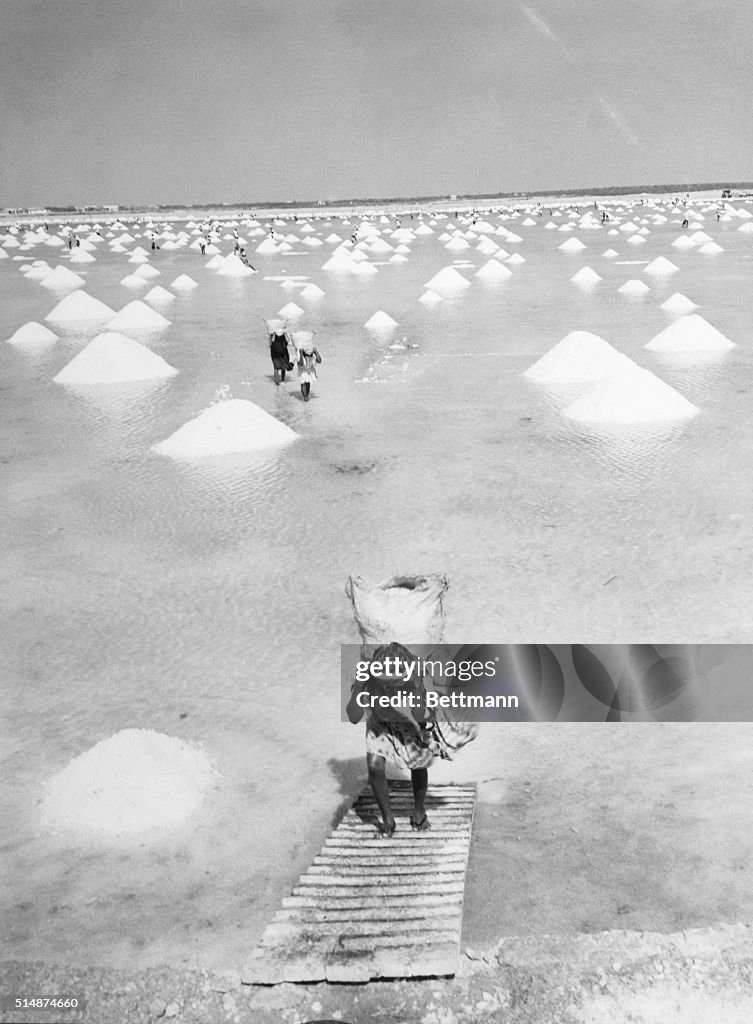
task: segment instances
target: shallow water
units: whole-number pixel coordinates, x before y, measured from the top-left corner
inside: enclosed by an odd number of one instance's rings
[[[361,734],[339,723],[339,644],[357,639],[343,587],[351,571],[378,579],[398,571],[442,571],[449,575],[447,639],[488,642],[752,641],[753,635],[751,558],[753,483],[747,464],[753,435],[751,330],[746,304],[752,270],[750,237],[710,218],[705,228],[727,251],[711,258],[670,247],[680,223],[655,226],[642,247],[602,230],[573,232],[589,247],[576,256],[556,250],[568,234],[509,223],[524,241],[503,246],[526,257],[507,282],[484,285],[470,275],[488,259],[473,249],[446,253],[435,235],[415,239],[407,264],[376,262],[380,273],[364,280],[321,270],[332,246],[282,256],[248,253],[260,273],[239,281],[216,276],[193,249],[152,254],[161,276],[136,293],[118,283],[134,267],[99,243],[96,263],[77,267],[90,294],[116,308],[187,272],[200,287],[159,308],[173,326],[137,337],[182,371],[169,382],[119,387],[62,387],[51,379],[103,325],[58,329],[59,342],[31,353],[0,344],[3,443],[0,534],[7,585],[0,599],[4,624],[0,653],[10,697],[4,775],[16,777],[6,820],[9,893],[50,887],[56,864],[76,873],[77,854],[61,855],[57,837],[37,836],[33,805],[46,778],[91,744],[129,725],[155,728],[204,744],[227,778],[216,807],[194,836],[221,857],[267,864],[310,850],[361,762]],[[675,387],[701,410],[691,422],[670,428],[619,431],[584,429],[559,416],[570,394],[539,388],[521,373],[569,331],[592,330]],[[214,400],[228,395],[256,402],[302,435],[300,441],[278,453],[183,464],[155,456],[149,449]],[[324,361],[309,404],[300,401],[295,381],[274,389],[262,321],[292,299],[308,310],[295,325],[313,330]],[[658,306],[676,290],[696,301],[700,314],[739,345],[722,359],[682,361],[650,354],[641,347],[672,320]],[[9,260],[0,261],[0,340],[31,319],[41,321],[58,300]],[[623,260],[649,261],[663,253],[681,268],[639,299],[619,295],[616,287],[642,270],[599,255],[611,245]],[[429,308],[417,301],[426,281],[453,260],[473,283],[462,294]],[[305,276],[325,290],[325,297],[310,302],[266,277]],[[37,924],[17,944],[28,952],[53,942],[54,928]],[[361,326],[379,308],[396,318],[399,327],[383,335]],[[594,288],[578,289],[568,278],[586,264],[604,277]],[[229,825],[243,800],[241,819],[263,822],[264,839]],[[41,244],[25,255],[65,263],[65,254]],[[339,224],[315,223],[322,239]],[[304,833],[291,847],[290,822]],[[232,837],[221,852],[217,829]],[[113,864],[100,854],[105,879]],[[304,834],[316,817],[318,834]]]

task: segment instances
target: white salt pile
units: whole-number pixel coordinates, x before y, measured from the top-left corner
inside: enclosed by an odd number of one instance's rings
[[[699,306],[682,293],[677,292],[673,294],[661,304],[660,308],[669,313],[678,315],[682,315],[690,312]]]
[[[398,322],[389,315],[383,311],[379,310],[374,314],[365,322],[364,326],[376,330],[386,330],[397,326]]]
[[[300,294],[301,297],[309,299],[315,299],[320,298],[325,294],[324,291],[315,284],[311,283],[306,285],[301,289]]]
[[[585,249],[586,247],[583,243],[573,236],[569,238],[558,247],[560,251],[569,252],[579,252]]]
[[[42,286],[51,290],[61,290],[79,287],[85,283],[84,278],[77,274],[71,271],[66,267],[59,265],[49,273],[44,276],[40,282]]]
[[[107,326],[116,330],[129,329],[155,329],[169,326],[172,322],[161,314],[147,305],[142,300],[134,300],[125,306],[108,322]]]
[[[737,346],[700,315],[692,314],[683,316],[659,333],[645,345],[646,349],[662,352],[694,352],[726,351]]]
[[[145,301],[157,304],[164,303],[174,300],[175,296],[169,291],[160,285],[155,285],[144,297]]]
[[[679,268],[664,256],[659,256],[645,266],[643,272],[653,276],[666,276],[677,272]]]
[[[495,258],[491,258],[473,275],[487,281],[500,281],[508,279],[512,276],[512,272]]]
[[[70,263],[79,264],[95,262],[95,258],[90,253],[83,251],[76,251],[70,258]]]
[[[33,264],[25,273],[25,278],[33,280],[40,280],[52,272],[52,268],[43,260]]]
[[[126,287],[135,288],[146,287],[148,283],[147,280],[142,277],[135,274],[131,274],[121,279],[120,284]]]
[[[232,253],[223,259],[222,265],[217,268],[218,276],[238,278],[253,276],[255,272],[251,267],[244,264],[239,257]]]
[[[280,316],[285,318],[296,317],[301,315],[306,311],[294,302],[289,302],[282,307],[278,312]]]
[[[581,396],[562,412],[566,418],[593,424],[645,424],[676,421],[691,418],[699,410],[675,390],[649,371],[642,368],[626,358],[619,371],[606,379],[594,384]]]
[[[430,289],[429,289],[420,296],[418,301],[426,305],[432,305],[442,301],[442,296]]]
[[[354,263],[353,259],[348,252],[339,246],[333,253],[331,257],[322,265],[322,269],[343,273],[351,273],[354,269]]]
[[[715,242],[711,241],[702,245],[697,249],[698,253],[705,255],[715,255],[724,251],[723,247]]]
[[[158,355],[139,343],[116,332],[106,332],[96,337],[53,378],[56,383],[79,384],[104,384],[151,380],[174,376],[178,371]]]
[[[143,264],[134,271],[134,276],[139,276],[148,279],[160,276],[160,271],[154,267],[148,264]]]
[[[466,288],[470,286],[470,282],[453,267],[445,267],[431,278],[424,286],[425,288],[438,291],[453,291]]]
[[[33,321],[27,323],[21,327],[7,340],[9,344],[20,346],[29,345],[49,344],[57,341],[57,336],[51,331],[43,325]]]
[[[261,254],[270,254],[278,252],[278,247],[272,239],[266,239],[256,247],[255,252]]]
[[[180,739],[146,729],[125,729],[98,743],[71,761],[47,783],[41,805],[42,819],[46,827],[77,833],[83,837],[114,839],[135,837],[150,831],[170,829],[182,823],[199,809],[207,793],[217,782],[218,776],[205,754]]]
[[[620,293],[628,295],[636,296],[645,294],[650,290],[649,286],[643,281],[636,279],[630,279],[617,289]]]
[[[230,399],[210,406],[164,441],[152,447],[156,453],[179,459],[189,459],[269,449],[289,444],[298,437],[296,433],[250,401],[238,399]]]
[[[80,289],[63,298],[45,318],[46,321],[71,322],[89,320],[108,319],[115,315],[115,311],[101,301],[94,298],[84,291]]]
[[[590,286],[602,280],[601,276],[591,268],[587,266],[582,268],[576,274],[571,277],[571,282],[581,286]]]
[[[181,291],[187,291],[198,287],[197,282],[185,274],[181,274],[172,282],[171,287],[176,290]]]
[[[590,382],[602,380],[614,374],[629,360],[598,335],[584,331],[574,331],[567,335],[535,363],[524,373],[525,377],[534,380],[555,383],[565,383]]]

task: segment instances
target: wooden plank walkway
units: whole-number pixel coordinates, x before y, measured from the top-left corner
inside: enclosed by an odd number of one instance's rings
[[[365,982],[371,979],[443,976],[455,974],[458,965],[464,889],[476,792],[475,785],[430,785],[425,805],[432,827],[428,832],[411,831],[409,820],[412,804],[411,782],[390,781],[390,796],[398,827],[391,840],[378,835],[375,825],[379,813],[370,789],[364,790],[339,824],[264,933],[242,972],[243,983],[272,985],[284,982]]]

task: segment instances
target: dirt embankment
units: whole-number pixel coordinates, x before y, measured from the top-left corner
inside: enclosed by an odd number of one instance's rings
[[[84,1021],[88,1024],[142,1024],[170,1019],[179,1024],[288,1024],[336,1020],[358,1024],[578,1024],[749,1024],[753,1017],[753,926],[740,924],[692,930],[668,935],[622,931],[586,935],[504,939],[486,950],[465,949],[455,978],[372,983],[360,986],[314,985],[246,986],[234,970],[221,975],[164,969],[133,973],[95,968],[71,969],[38,963],[4,962],[0,967],[0,986],[3,993],[85,995],[87,1013],[58,1016],[27,1012],[5,1015],[7,1022]]]

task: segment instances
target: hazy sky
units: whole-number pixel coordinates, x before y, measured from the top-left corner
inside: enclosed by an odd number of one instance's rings
[[[129,0],[0,0],[0,206],[73,203],[172,203],[398,196],[650,183],[753,179],[753,2],[749,0]]]

